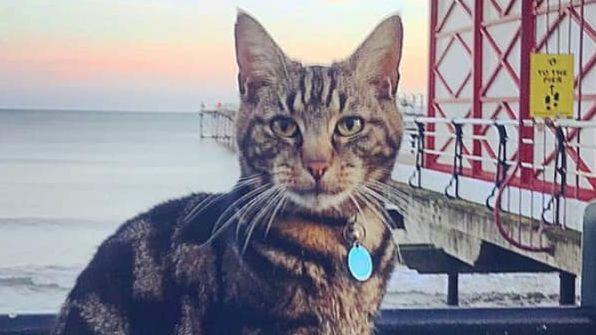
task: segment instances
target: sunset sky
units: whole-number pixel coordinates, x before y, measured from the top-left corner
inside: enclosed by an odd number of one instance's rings
[[[428,42],[427,33],[428,12],[426,0],[396,0],[392,1],[370,0],[236,1],[224,0],[211,1],[188,0],[0,0],[0,108],[56,108],[113,110],[192,111],[198,109],[202,101],[209,104],[219,101],[235,103],[237,99],[236,66],[233,45],[233,26],[237,8],[241,8],[256,16],[290,57],[309,63],[327,63],[347,57],[380,20],[389,14],[401,12],[404,22],[405,35],[400,92],[425,92]]]

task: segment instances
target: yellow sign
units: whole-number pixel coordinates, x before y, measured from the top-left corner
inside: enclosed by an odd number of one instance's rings
[[[530,116],[535,117],[551,118],[568,117],[573,117],[574,79],[574,59],[572,54],[532,54],[530,70],[531,71],[530,82]]]

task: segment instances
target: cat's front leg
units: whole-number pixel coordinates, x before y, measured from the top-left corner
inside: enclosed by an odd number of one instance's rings
[[[121,314],[118,309],[102,301],[97,294],[90,293],[80,299],[67,300],[64,305],[57,325],[54,330],[53,335],[101,335],[105,334],[122,335],[129,335],[129,322],[122,312]]]
[[[192,300],[190,296],[183,296],[180,300],[180,317],[175,327],[175,335],[201,335],[205,334],[205,322],[209,320],[204,319],[204,314],[201,308],[192,303]]]

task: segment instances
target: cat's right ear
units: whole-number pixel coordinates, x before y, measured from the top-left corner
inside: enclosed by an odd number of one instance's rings
[[[263,27],[252,17],[239,9],[235,26],[235,41],[237,62],[239,67],[239,85],[240,93],[244,96],[253,94],[260,87],[275,83],[281,79],[287,77],[287,63],[291,62]]]
[[[399,65],[401,58],[402,50],[403,30],[401,18],[397,15],[394,15],[381,22],[350,57],[347,62],[355,75],[355,79],[361,82],[368,83],[377,89],[377,97],[383,99],[388,98],[394,100],[399,80]]]

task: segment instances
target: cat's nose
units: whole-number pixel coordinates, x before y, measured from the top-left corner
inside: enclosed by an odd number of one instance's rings
[[[305,164],[308,171],[313,177],[316,181],[319,181],[323,176],[329,167],[328,163],[324,161],[312,161]]]

